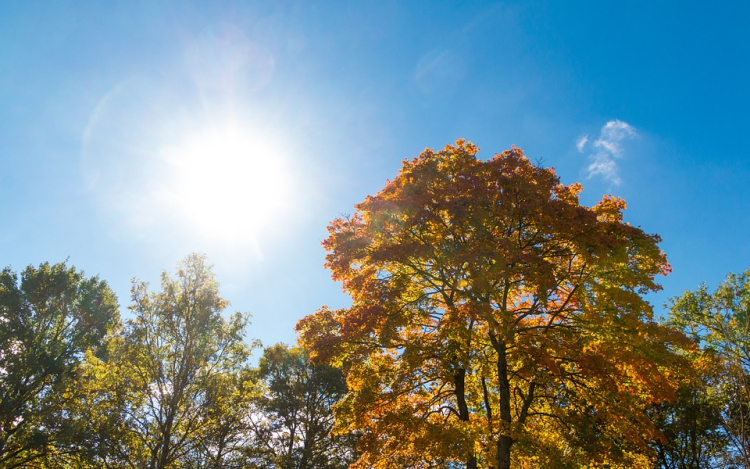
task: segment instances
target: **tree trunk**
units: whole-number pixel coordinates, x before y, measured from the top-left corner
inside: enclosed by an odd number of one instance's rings
[[[168,429],[163,436],[162,442],[160,445],[160,453],[158,456],[158,463],[156,466],[157,469],[166,469],[168,465],[169,461],[170,446],[171,440],[171,421]]]
[[[499,395],[500,419],[504,422],[506,427],[510,427],[512,421],[510,384],[508,379],[507,360],[507,348],[505,343],[497,339],[494,335],[490,335],[491,341],[498,355],[497,362],[497,370],[499,386]],[[498,440],[496,446],[496,458],[499,469],[510,469],[511,453],[511,448],[514,442],[510,435],[501,435]]]
[[[466,402],[465,389],[465,382],[466,370],[463,368],[459,368],[454,375],[454,379],[455,391],[459,414],[459,419],[462,421],[468,422],[470,418],[468,406]],[[466,469],[477,469],[478,466],[476,457],[473,451],[473,443],[466,461]]]
[[[511,447],[514,441],[511,437],[507,436],[500,436],[496,446],[496,460],[497,458],[498,469],[510,469],[511,465]]]

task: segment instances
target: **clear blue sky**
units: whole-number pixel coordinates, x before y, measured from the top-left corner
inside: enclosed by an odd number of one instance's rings
[[[249,335],[269,345],[277,341],[294,342],[294,322],[322,305],[345,306],[348,302],[323,268],[324,251],[320,247],[328,222],[378,190],[397,172],[401,160],[464,137],[476,143],[485,158],[517,144],[533,159],[556,168],[564,183],[582,182],[584,202],[590,205],[609,192],[628,201],[627,221],[659,236],[675,272],[661,281],[665,291],[650,298],[659,312],[667,298],[750,267],[750,168],[750,2],[739,1],[712,2],[389,2],[232,1],[200,2],[54,2],[0,1],[0,256],[0,263],[19,270],[27,265],[65,260],[108,281],[126,308],[132,276],[157,283],[159,274],[193,251],[207,253],[233,309],[254,314]]]

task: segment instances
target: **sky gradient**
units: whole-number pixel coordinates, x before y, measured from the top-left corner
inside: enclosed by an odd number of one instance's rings
[[[704,282],[713,287],[729,273],[749,269],[750,131],[750,2],[728,1],[709,6],[707,2],[319,2],[297,1],[255,2],[44,2],[8,0],[0,3],[0,212],[0,263],[20,270],[29,264],[66,261],[109,282],[125,311],[132,277],[158,284],[159,274],[193,251],[207,254],[233,310],[253,313],[249,336],[267,344],[295,341],[294,322],[323,305],[340,308],[349,304],[323,267],[326,224],[378,190],[396,174],[402,160],[464,137],[479,146],[481,159],[517,145],[533,160],[555,168],[564,183],[582,182],[582,202],[590,206],[607,193],[627,200],[626,221],[660,237],[674,273],[660,281],[665,290],[649,298],[658,313],[666,300]]]

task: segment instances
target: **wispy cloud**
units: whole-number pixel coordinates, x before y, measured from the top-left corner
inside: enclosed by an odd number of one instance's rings
[[[578,138],[577,143],[576,141],[576,146],[579,152],[583,152],[583,150],[585,146],[588,141],[588,134],[584,134]]]
[[[594,152],[589,155],[590,163],[587,168],[587,177],[591,178],[598,175],[615,185],[619,185],[621,182],[619,175],[619,169],[616,160],[622,157],[622,141],[633,138],[637,135],[635,128],[629,124],[623,121],[615,119],[609,121],[602,127],[599,137],[593,142]],[[589,140],[588,135],[583,135],[577,139],[576,146],[579,152],[583,152]]]

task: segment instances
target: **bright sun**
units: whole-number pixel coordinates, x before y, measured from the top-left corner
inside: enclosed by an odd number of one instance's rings
[[[291,186],[282,149],[265,138],[253,136],[247,130],[237,125],[229,125],[223,128],[191,135],[180,144],[163,152],[164,161],[170,166],[167,196],[170,200],[169,204],[185,222],[191,225],[203,235],[220,241],[239,242],[246,241],[255,242],[260,232],[268,229],[270,224],[286,210]]]

